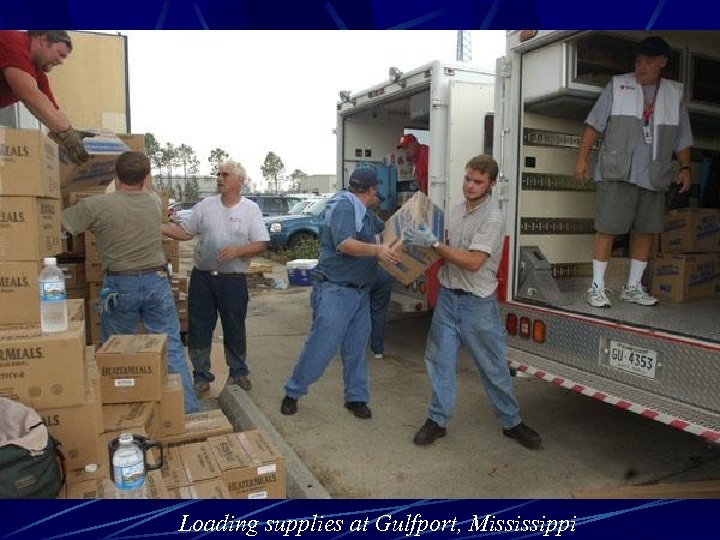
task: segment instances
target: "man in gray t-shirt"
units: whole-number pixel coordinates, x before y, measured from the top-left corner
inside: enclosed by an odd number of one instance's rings
[[[145,189],[150,172],[150,160],[141,152],[129,151],[121,155],[116,162],[117,192],[84,199],[62,212],[62,223],[66,230],[75,235],[89,230],[94,233],[101,261],[104,277],[98,305],[101,311],[102,341],[115,334],[137,334],[139,320],[148,334],[166,334],[168,341],[168,372],[181,374],[186,414],[200,411],[200,405],[195,396],[180,335],[180,328],[173,295],[166,271],[160,229],[162,214],[161,202],[157,194]]]
[[[657,305],[657,300],[642,289],[641,280],[650,256],[655,234],[662,232],[666,190],[674,179],[680,186],[680,193],[688,191],[691,185],[690,165],[692,138],[687,107],[684,100],[683,84],[659,77],[670,56],[670,47],[661,37],[651,36],[639,43],[636,53],[635,72],[614,77],[604,90],[588,116],[576,162],[575,177],[578,182],[588,177],[588,155],[599,134],[604,133],[594,177],[597,185],[595,227],[596,231],[593,247],[593,282],[587,292],[587,302],[594,307],[611,307],[603,280],[615,236],[632,232],[630,251],[631,260],[628,280],[620,295],[621,300],[645,306]],[[676,171],[673,154],[680,166]]]

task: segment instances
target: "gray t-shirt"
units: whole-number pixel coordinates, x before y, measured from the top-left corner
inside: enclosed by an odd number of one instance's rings
[[[449,244],[454,247],[465,250],[485,252],[490,256],[477,272],[472,272],[447,262],[440,268],[439,279],[441,285],[447,288],[458,288],[484,298],[490,296],[497,287],[497,274],[505,231],[505,225],[502,213],[495,206],[490,196],[483,203],[468,212],[464,201],[451,208],[448,230]]]
[[[247,272],[252,258],[236,258],[220,263],[217,258],[219,251],[225,247],[244,246],[257,242],[269,242],[269,235],[264,223],[262,213],[257,204],[249,199],[242,197],[239,202],[231,207],[225,207],[222,203],[220,195],[206,198],[195,206],[191,216],[182,226],[189,234],[198,237],[194,254],[194,266],[200,270],[226,272]]]
[[[166,263],[162,245],[161,225],[162,215],[161,200],[156,193],[144,190],[133,192],[115,192],[82,199],[75,205],[64,210],[61,217],[65,229],[72,234],[79,234],[89,230],[94,233],[103,271],[117,271],[136,270],[161,266]]]
[[[649,176],[649,164],[651,160],[652,144],[645,142],[642,131],[638,130],[632,161],[629,182],[643,186],[652,186]],[[601,133],[605,131],[612,109],[613,99],[612,80],[603,90],[599,98],[586,118],[585,123]],[[689,147],[693,144],[693,140],[686,100],[682,98],[680,105],[679,127],[675,150],[681,150]],[[655,93],[655,85],[644,85],[642,88],[643,92],[644,106],[648,105]],[[595,168],[594,181],[603,181],[598,163]]]

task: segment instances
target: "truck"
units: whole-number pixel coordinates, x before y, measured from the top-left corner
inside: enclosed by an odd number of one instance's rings
[[[595,182],[576,182],[572,176],[586,116],[611,76],[634,71],[634,46],[647,35],[661,35],[673,48],[664,76],[684,83],[693,132],[691,205],[695,205],[709,161],[720,157],[720,78],[720,32],[573,31],[522,31],[507,31],[506,55],[497,60],[494,77],[468,66],[434,63],[394,77],[365,91],[343,94],[338,104],[338,177],[345,185],[355,162],[393,153],[399,136],[410,131],[430,146],[428,197],[447,212],[460,198],[464,163],[474,154],[493,154],[501,169],[492,197],[508,221],[496,292],[507,331],[509,368],[712,441],[720,443],[720,328],[716,322],[720,309],[719,263],[706,265],[701,274],[711,292],[703,298],[679,302],[664,300],[652,308],[628,304],[615,298],[611,309],[594,308],[586,303],[586,290],[591,280]],[[437,284],[432,267],[421,279],[407,287],[396,285],[392,307],[420,311],[431,308]],[[618,291],[626,279],[629,262],[628,238],[617,238],[606,276],[607,287]],[[661,255],[655,256],[646,274],[652,282]],[[591,154],[590,172],[597,157],[597,146]],[[720,235],[720,230],[709,230],[705,233]]]

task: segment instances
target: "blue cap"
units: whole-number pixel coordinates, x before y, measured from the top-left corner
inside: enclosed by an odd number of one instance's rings
[[[357,189],[357,188],[364,189],[377,186],[378,182],[377,174],[375,168],[366,166],[362,167],[359,167],[352,172],[349,181],[350,186]]]

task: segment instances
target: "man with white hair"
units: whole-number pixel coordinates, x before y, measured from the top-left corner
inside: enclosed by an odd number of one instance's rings
[[[246,276],[252,257],[265,251],[269,235],[264,225],[262,213],[256,203],[242,196],[241,192],[246,179],[246,171],[239,162],[227,161],[219,165],[217,173],[218,195],[206,198],[194,207],[191,217],[180,226],[163,224],[162,233],[177,240],[188,240],[198,237],[194,253],[194,265],[191,275],[188,294],[188,347],[193,368],[194,388],[198,397],[208,391],[215,378],[211,371],[210,355],[213,335],[219,313],[222,326],[225,357],[230,372],[226,384],[235,384],[247,391],[252,388],[246,358],[246,332],[245,323],[248,299]]]

